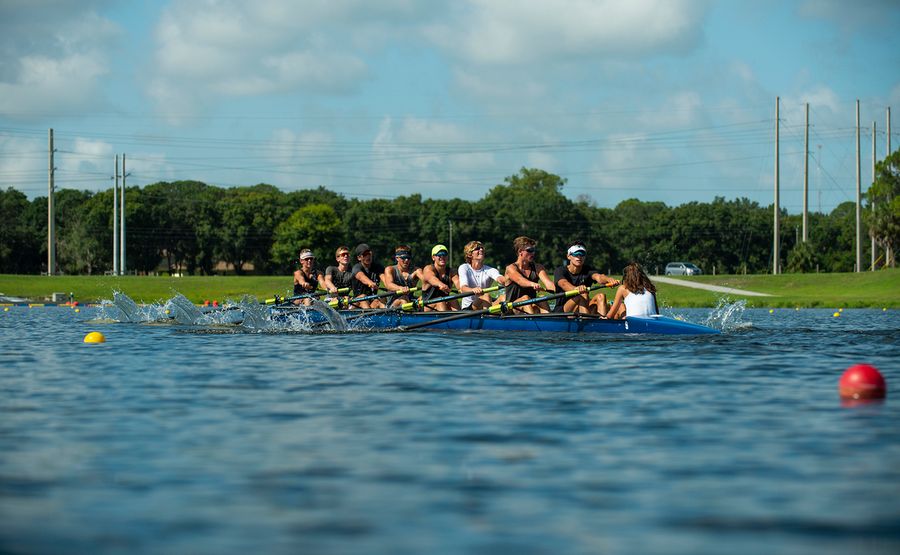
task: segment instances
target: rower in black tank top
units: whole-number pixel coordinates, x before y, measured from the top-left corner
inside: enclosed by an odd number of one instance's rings
[[[537,296],[537,292],[535,288],[524,288],[511,279],[509,283],[506,287],[506,297],[508,301],[513,302],[522,298],[525,297],[532,299]],[[536,268],[535,263],[531,263],[528,267],[528,274],[519,269],[521,274],[528,280],[534,282],[538,282],[539,278]]]
[[[442,292],[438,287],[432,286],[423,291],[421,299],[424,302],[443,296]],[[449,268],[443,276],[437,276],[439,280],[450,288],[454,286]]]

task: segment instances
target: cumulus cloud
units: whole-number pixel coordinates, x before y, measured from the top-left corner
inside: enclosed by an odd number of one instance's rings
[[[448,21],[429,26],[425,34],[443,48],[466,62],[481,64],[525,64],[577,57],[625,57],[634,59],[651,54],[668,54],[685,52],[694,47],[701,39],[702,21],[709,3],[686,0],[638,0],[627,2],[612,0],[548,0],[524,3],[513,0],[473,0],[467,3],[459,3]]]
[[[98,105],[102,100],[98,94],[100,81],[109,71],[109,59],[107,53],[120,35],[120,27],[93,11],[103,2],[74,3],[45,1],[27,2],[0,2],[0,102],[6,115],[24,119],[38,114],[74,112]]]
[[[223,98],[287,93],[344,94],[354,92],[370,75],[364,56],[365,48],[388,34],[390,30],[381,28],[389,14],[405,15],[414,11],[409,2],[381,2],[374,6],[361,2],[304,2],[301,10],[296,3],[285,0],[268,0],[250,3],[234,1],[216,2],[214,6],[204,0],[181,0],[164,10],[156,29],[156,64],[149,91],[159,106],[169,113],[195,111],[204,103]]]

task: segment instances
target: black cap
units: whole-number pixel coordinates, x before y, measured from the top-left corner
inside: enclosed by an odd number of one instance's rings
[[[371,250],[369,246],[364,243],[360,243],[362,244],[357,245],[355,249],[355,252],[357,256],[359,256],[366,252]]]

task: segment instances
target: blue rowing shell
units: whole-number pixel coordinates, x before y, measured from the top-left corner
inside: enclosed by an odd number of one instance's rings
[[[644,334],[689,335],[718,334],[718,330],[704,326],[664,316],[640,317],[629,317],[623,320],[610,320],[594,317],[548,315],[480,315],[443,322],[439,322],[420,329],[447,330],[476,330],[522,332],[600,333],[611,334]],[[459,312],[397,312],[375,313],[363,316],[359,311],[341,311],[341,316],[353,318],[349,323],[352,328],[358,330],[391,330],[413,325],[433,322]],[[325,320],[318,313],[310,313],[311,320]],[[288,317],[289,312],[284,312],[280,317]]]

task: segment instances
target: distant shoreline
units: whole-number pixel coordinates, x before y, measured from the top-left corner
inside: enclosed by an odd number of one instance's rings
[[[755,275],[708,275],[675,279],[695,286],[689,287],[672,284],[670,279],[656,281],[660,306],[674,308],[715,307],[725,300],[745,300],[748,307],[771,308],[900,308],[900,269],[858,273]],[[147,276],[64,276],[0,275],[0,295],[22,299],[29,303],[48,303],[55,292],[60,305],[68,300],[69,293],[80,305],[112,298],[113,291],[121,291],[138,302],[149,303],[164,301],[180,293],[196,304],[216,301],[221,303],[228,299],[237,300],[246,294],[261,300],[277,295],[291,295],[291,276],[197,276],[175,277]],[[747,294],[697,289],[697,284],[742,291]]]

